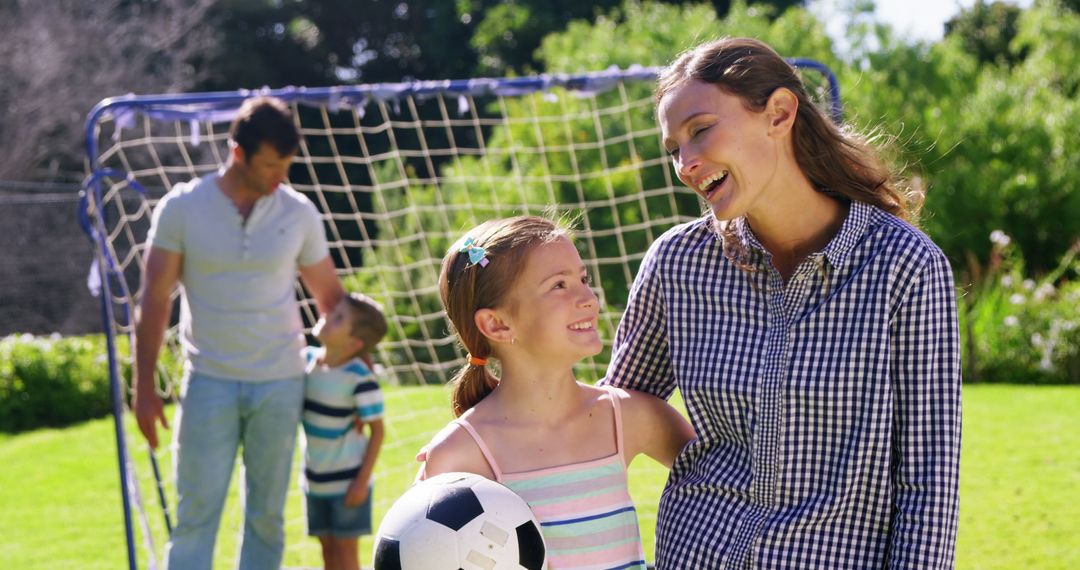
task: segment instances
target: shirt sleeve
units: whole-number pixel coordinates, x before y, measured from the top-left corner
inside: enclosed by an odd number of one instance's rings
[[[184,253],[183,242],[183,230],[182,201],[177,199],[178,194],[176,190],[168,193],[158,201],[153,211],[150,228],[146,240],[150,247],[155,247],[177,253]]]
[[[320,261],[330,254],[321,216],[315,205],[305,198],[304,203],[305,211],[304,216],[305,230],[303,243],[299,254],[298,263],[299,267],[305,267]]]
[[[382,419],[384,415],[384,402],[383,393],[376,380],[376,376],[368,370],[365,374],[357,375],[357,381],[354,391],[354,399],[358,418],[362,421],[370,421]]]
[[[650,248],[642,262],[630,291],[627,309],[622,316],[616,334],[612,351],[612,357],[607,374],[599,384],[646,392],[665,399],[674,391],[675,381],[670,360],[665,306],[661,286],[659,251],[662,243],[659,239]]]
[[[958,520],[958,497],[961,430],[961,373],[955,287],[948,261],[940,251],[935,251],[913,283],[906,298],[895,313],[891,327],[892,381],[894,393],[893,458],[891,477],[894,499],[889,549],[889,568],[953,568]]]

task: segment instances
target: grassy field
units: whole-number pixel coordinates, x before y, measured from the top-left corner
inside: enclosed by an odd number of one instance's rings
[[[1080,443],[1080,387],[987,386],[968,386],[965,391],[960,533],[957,560],[960,569],[1080,568]],[[0,568],[27,570],[73,567],[87,570],[123,568],[127,565],[112,420],[101,420],[62,430],[45,430],[0,438]],[[407,410],[389,418],[387,439],[401,444],[390,446],[378,472],[377,517],[410,482],[415,466],[410,456],[449,416],[443,389],[395,390],[388,392],[388,410]],[[665,473],[648,459],[640,459],[631,468],[632,490],[640,512],[647,553],[651,560],[655,506]],[[316,567],[319,560],[315,542],[304,537],[300,492],[292,490],[286,514],[290,546],[286,564],[291,567]],[[218,547],[217,566],[227,569],[236,552],[237,507],[228,507]],[[143,500],[151,505],[149,521],[157,537],[163,536],[160,512],[152,488],[143,484]],[[148,470],[145,451],[136,450],[133,459],[145,474]],[[169,458],[163,453],[159,458],[163,470],[169,471]],[[370,560],[369,541],[365,541],[364,560]]]

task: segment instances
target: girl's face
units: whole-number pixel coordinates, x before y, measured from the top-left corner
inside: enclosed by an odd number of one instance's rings
[[[724,91],[715,85],[691,79],[676,87],[663,96],[658,106],[658,114],[665,148],[671,155],[679,179],[707,202],[717,219],[728,220],[744,215],[764,205],[763,196],[767,194],[777,172],[779,149],[776,139],[769,137],[769,120],[766,113],[748,110],[740,98]]]
[[[566,360],[572,363],[600,352],[602,346],[597,329],[598,300],[591,287],[586,269],[574,245],[565,237],[553,242],[537,246],[528,254],[523,270],[516,280],[510,293],[507,317],[517,345],[523,350],[536,354],[544,361]]]

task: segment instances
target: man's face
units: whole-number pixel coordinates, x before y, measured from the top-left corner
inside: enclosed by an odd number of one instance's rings
[[[274,192],[280,184],[287,179],[289,168],[296,154],[281,155],[271,144],[263,142],[255,152],[239,161],[245,184],[250,190],[260,195],[268,195]],[[240,149],[240,157],[244,154]]]

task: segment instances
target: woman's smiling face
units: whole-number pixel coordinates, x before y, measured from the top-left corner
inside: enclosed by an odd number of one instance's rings
[[[660,101],[657,110],[665,148],[670,154],[679,179],[707,202],[718,220],[727,220],[739,217],[760,206],[760,199],[776,174],[778,162],[778,142],[769,136],[769,121],[766,113],[749,110],[741,98],[723,91],[719,86],[695,80],[688,80],[667,92]]]

